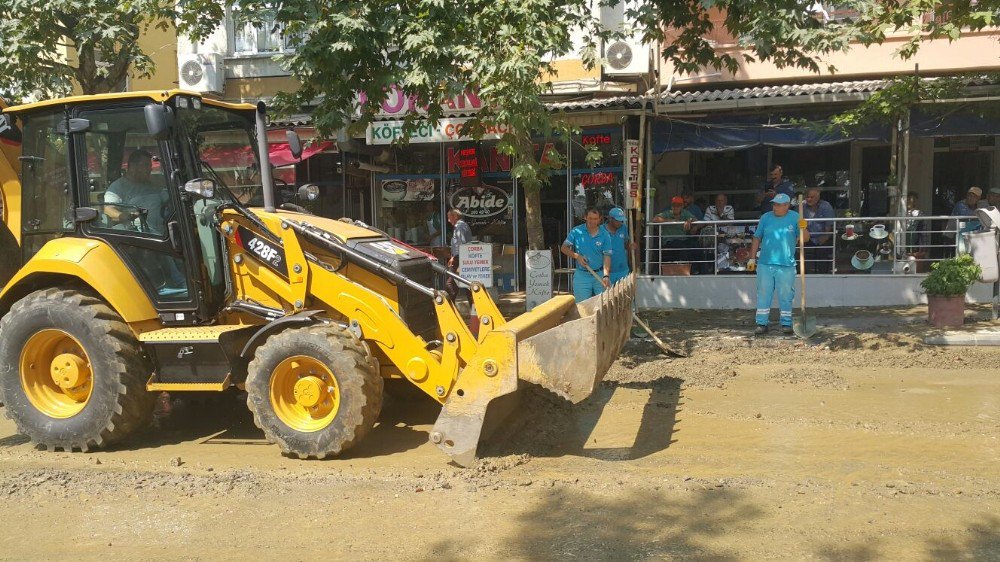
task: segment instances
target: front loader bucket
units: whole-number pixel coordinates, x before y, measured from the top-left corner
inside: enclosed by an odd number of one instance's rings
[[[590,396],[616,359],[629,337],[632,324],[632,307],[635,291],[635,276],[633,273],[602,294],[580,303],[570,296],[558,296],[487,334],[480,343],[479,352],[461,373],[431,433],[431,439],[459,465],[467,466],[474,462],[487,410],[493,400],[517,391],[520,381],[536,384],[577,404]]]

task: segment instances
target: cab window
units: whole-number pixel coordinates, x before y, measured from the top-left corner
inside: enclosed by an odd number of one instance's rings
[[[90,129],[84,134],[83,151],[84,172],[83,184],[87,192],[84,197],[86,205],[99,211],[99,219],[93,223],[94,228],[122,230],[146,237],[166,238],[166,224],[173,216],[174,210],[171,204],[158,143],[148,135],[141,107],[119,110],[103,110],[82,112],[80,116],[90,121]]]

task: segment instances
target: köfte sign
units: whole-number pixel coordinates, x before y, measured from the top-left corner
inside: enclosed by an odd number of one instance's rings
[[[470,119],[462,118],[460,119],[440,119],[436,128],[428,121],[418,121],[408,141],[412,143],[450,142],[470,139],[465,130],[465,124]],[[387,145],[403,137],[404,121],[384,121],[371,123],[368,127],[366,137],[367,145]],[[503,135],[512,131],[507,125],[496,125],[487,127],[481,139],[498,139]]]
[[[485,218],[497,215],[506,211],[510,204],[510,196],[498,186],[483,185],[478,187],[460,188],[450,196],[450,205],[458,209],[466,216],[472,218]]]

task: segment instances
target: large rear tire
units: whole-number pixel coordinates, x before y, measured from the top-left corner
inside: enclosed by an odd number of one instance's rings
[[[155,396],[144,389],[151,370],[138,343],[122,319],[101,300],[87,293],[71,289],[48,289],[32,293],[16,303],[0,323],[0,387],[7,417],[14,421],[19,431],[33,442],[53,450],[88,450],[109,445],[124,439],[146,425],[152,414]]]
[[[351,334],[340,327],[324,326],[288,330],[272,336],[257,350],[249,366],[246,384],[247,402],[257,426],[263,430],[268,440],[278,445],[284,454],[301,458],[323,459],[345,451],[360,441],[373,427],[381,410],[383,395],[383,382],[365,346]]]

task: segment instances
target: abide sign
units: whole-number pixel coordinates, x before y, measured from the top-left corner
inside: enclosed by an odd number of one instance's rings
[[[480,186],[460,188],[451,195],[450,202],[451,206],[458,209],[466,216],[472,218],[485,218],[500,214],[507,210],[510,203],[510,197],[504,190],[498,187],[484,184]]]

